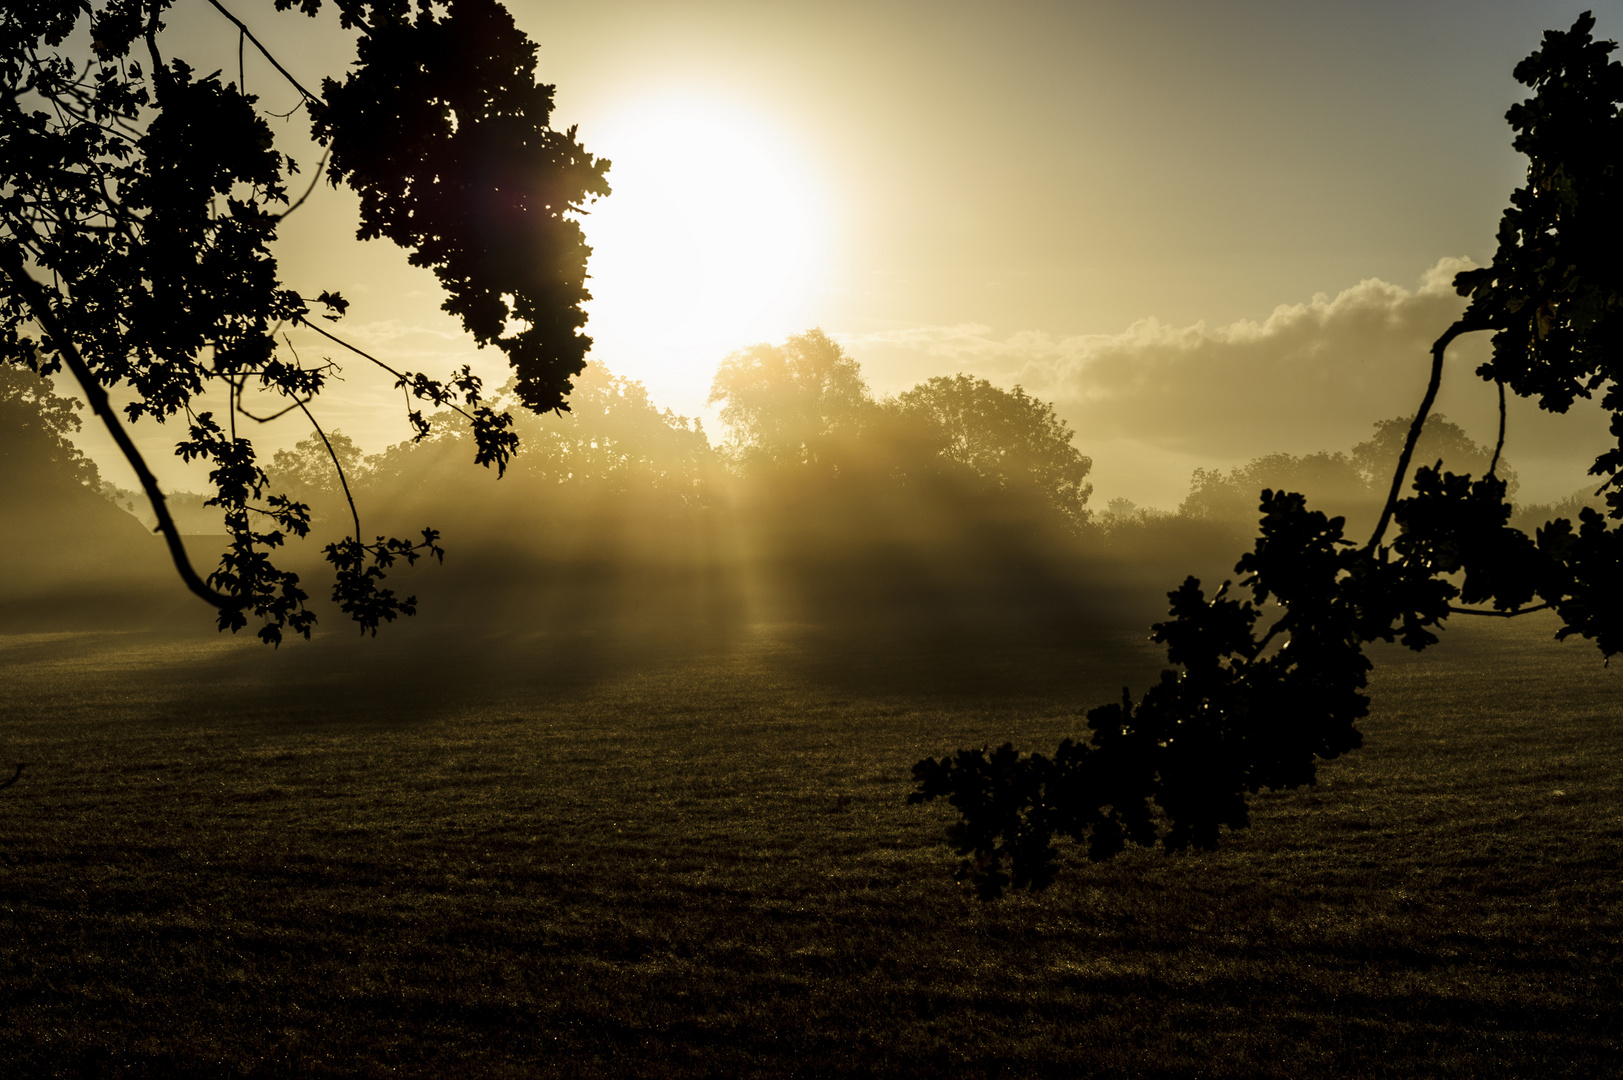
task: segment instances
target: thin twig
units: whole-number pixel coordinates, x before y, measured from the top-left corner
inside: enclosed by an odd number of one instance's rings
[[[407,380],[408,376],[395,369],[391,366],[357,347],[332,334],[328,331],[311,321],[302,317],[297,317],[296,322],[301,325],[313,330],[346,349],[367,360],[401,380]]]
[[[323,442],[334,465],[350,509],[355,530],[355,536],[358,544],[362,542],[358,514],[342,465],[331,444],[321,427],[312,414],[304,404],[300,403],[300,407],[312,424],[316,432]]]
[[[296,111],[308,103],[302,96],[295,105],[285,112],[278,113],[270,110],[266,110],[266,115],[281,119],[285,119],[289,117]]]
[[[1496,381],[1498,396],[1499,423],[1497,440],[1491,462],[1486,475],[1491,477],[1496,475],[1496,469],[1500,459],[1505,439],[1506,429],[1506,400],[1504,383],[1501,378]]]
[[[1552,605],[1546,602],[1534,606],[1508,611],[1490,610],[1460,607],[1449,605],[1448,612],[1455,614],[1464,614],[1491,617],[1512,618],[1538,611],[1549,609]]]
[[[321,179],[323,170],[330,154],[330,146],[324,151],[310,184],[303,195],[286,210],[272,219],[278,222],[284,220],[301,206],[310,196]]]
[[[297,409],[302,408],[314,399],[295,400],[293,404],[289,405],[283,409],[268,416],[261,417],[252,413],[242,406],[239,393],[237,410],[242,416],[260,423],[266,423],[271,422]]]
[[[319,101],[317,97],[301,85],[276,59],[244,23],[219,3],[219,0],[209,0],[210,4],[238,28],[241,35],[251,41],[272,66],[308,101]]]
[[[408,402],[410,399],[409,376],[357,347],[347,342],[302,316],[297,318],[297,323],[318,333],[344,348],[369,361],[397,378],[403,388],[407,388]],[[475,418],[447,396],[442,400],[435,400],[434,404],[448,407],[470,421]]]

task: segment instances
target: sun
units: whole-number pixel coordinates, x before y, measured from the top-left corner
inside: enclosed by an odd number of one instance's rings
[[[826,196],[805,154],[782,129],[744,106],[698,95],[668,96],[632,101],[582,133],[595,153],[611,158],[612,196],[594,205],[582,221],[592,249],[588,332],[596,340],[591,357],[617,373],[642,380],[654,394],[689,412],[703,400],[718,361],[738,347],[804,330],[815,322],[830,225]]]

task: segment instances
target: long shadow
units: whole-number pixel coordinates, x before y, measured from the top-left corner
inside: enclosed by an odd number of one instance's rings
[[[197,607],[186,622],[135,630],[44,632],[0,636],[0,668],[8,685],[0,697],[17,703],[78,700],[80,708],[96,713],[140,716],[145,723],[229,726],[234,729],[404,729],[479,708],[586,694],[594,687],[653,664],[729,649],[737,631],[729,626],[628,620],[620,624],[516,623],[426,617],[385,627],[376,638],[360,636],[343,627],[319,629],[312,641],[291,640],[274,650],[256,641],[248,630],[235,637],[214,632],[208,612]]]

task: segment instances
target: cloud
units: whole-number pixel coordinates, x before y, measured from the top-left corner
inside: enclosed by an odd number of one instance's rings
[[[1473,265],[1468,259],[1444,258],[1431,267],[1413,290],[1371,277],[1336,294],[1278,307],[1264,319],[1176,327],[1148,317],[1115,334],[1060,336],[1034,329],[999,337],[986,325],[971,323],[886,330],[843,338],[852,353],[876,374],[967,371],[1048,399],[1076,431],[1076,445],[1094,457],[1096,489],[1175,506],[1194,467],[1227,467],[1267,453],[1345,450],[1368,437],[1375,421],[1414,414],[1429,376],[1430,345],[1465,307],[1450,285],[1454,274]],[[1593,455],[1609,443],[1606,414],[1592,403],[1581,403],[1564,417],[1540,412],[1533,402],[1510,400],[1506,454],[1520,472],[1526,499],[1555,499],[1582,484]],[[1489,351],[1488,335],[1478,333],[1450,346],[1437,408],[1484,444],[1495,439],[1498,419],[1496,390],[1473,374]]]
[[[1372,277],[1333,296],[1320,293],[1307,302],[1278,306],[1264,321],[1244,320],[1213,328],[1202,322],[1177,328],[1148,317],[1115,334],[1060,337],[1040,331],[1021,331],[1000,340],[979,323],[882,331],[850,339],[859,356],[865,347],[917,352],[973,368],[1056,402],[1084,438],[1130,438],[1179,452],[1235,458],[1282,449],[1306,450],[1347,445],[1365,436],[1374,421],[1414,410],[1427,380],[1430,342],[1464,310],[1450,283],[1455,272],[1473,265],[1464,259],[1442,259],[1411,290]],[[1468,342],[1450,350],[1450,382],[1476,381],[1471,373],[1484,354],[1482,342]]]

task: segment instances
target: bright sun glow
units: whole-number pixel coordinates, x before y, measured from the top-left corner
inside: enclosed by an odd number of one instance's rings
[[[596,341],[591,357],[617,373],[644,381],[657,399],[691,415],[703,400],[719,359],[741,346],[802,331],[814,323],[829,220],[824,197],[801,154],[784,133],[743,108],[700,98],[634,102],[582,135],[594,152],[611,158],[612,196],[594,206],[583,222],[592,248],[588,331]]]

